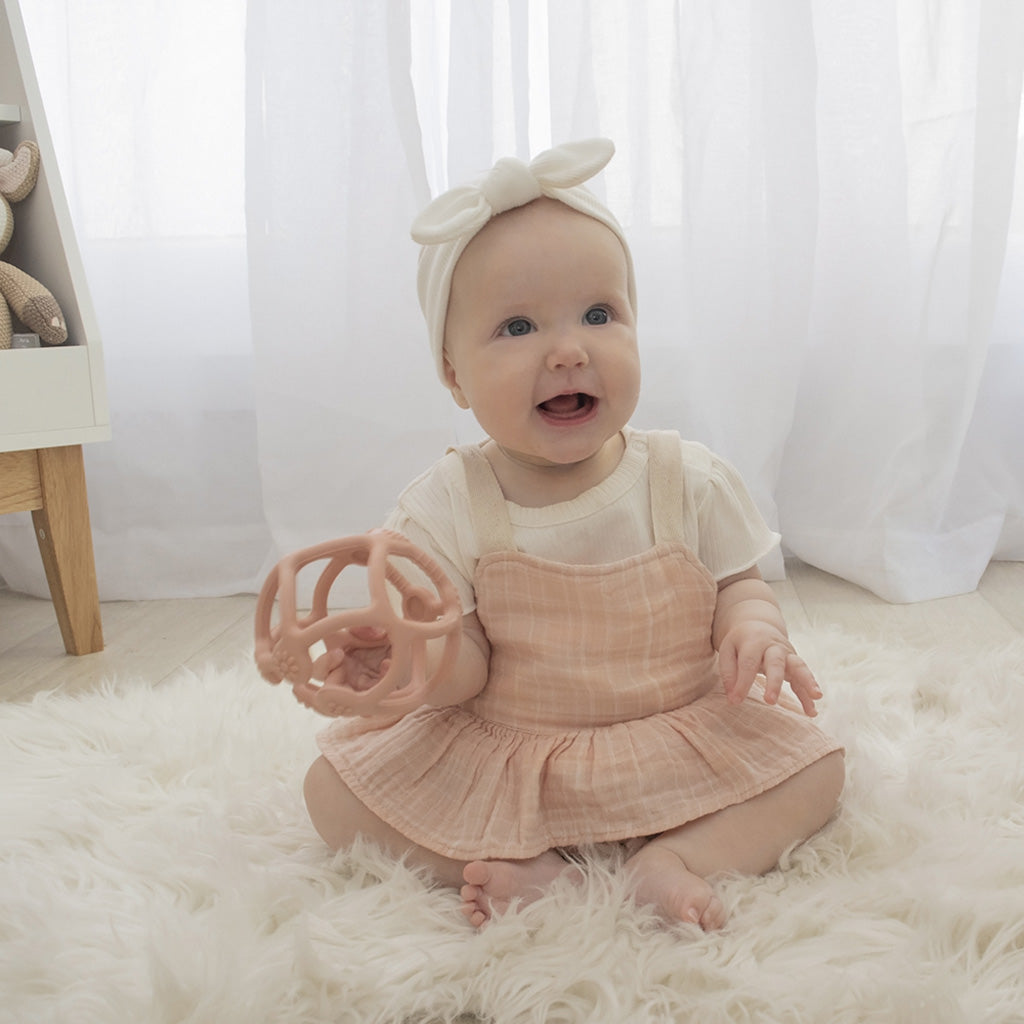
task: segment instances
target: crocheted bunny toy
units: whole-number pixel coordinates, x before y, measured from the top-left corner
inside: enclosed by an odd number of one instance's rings
[[[10,263],[0,261],[0,349],[10,348],[13,330],[12,315],[30,331],[38,334],[41,341],[49,345],[61,345],[67,338],[67,330],[64,316],[55,298],[42,284]],[[14,231],[14,218],[11,204],[22,201],[34,188],[38,177],[40,158],[38,148],[34,142],[26,140],[19,143],[14,152],[0,149],[0,255],[5,251]]]

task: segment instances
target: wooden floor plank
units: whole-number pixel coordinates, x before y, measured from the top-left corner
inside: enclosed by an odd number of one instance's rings
[[[0,654],[20,643],[33,634],[44,630],[56,624],[56,616],[52,603],[48,600],[38,599],[6,590],[0,590]]]
[[[183,667],[199,673],[205,668],[225,668],[251,658],[253,645],[253,623],[256,597],[247,595],[232,599],[232,611],[223,618],[223,630],[207,644],[181,663]]]
[[[38,690],[59,688],[70,691],[87,689],[106,679],[136,677],[155,686],[217,641],[226,631],[251,614],[252,599],[247,595],[241,597],[135,602],[112,602],[103,604],[103,617],[107,641],[104,651],[77,657],[65,656],[57,625],[34,634],[0,655],[0,696],[9,699],[26,696]]]
[[[770,585],[780,606],[785,621],[790,631],[807,631],[810,627],[810,622],[795,584],[787,567],[787,579],[780,581],[771,581]]]
[[[891,604],[853,584],[802,563],[791,565],[791,577],[813,628],[838,628],[890,642],[901,642],[921,647],[954,642],[959,638],[1000,643],[1017,638],[1022,634],[979,592],[912,604]]]

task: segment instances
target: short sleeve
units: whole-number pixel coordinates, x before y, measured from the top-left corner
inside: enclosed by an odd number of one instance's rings
[[[472,531],[468,516],[468,503],[456,475],[458,464],[449,456],[411,484],[400,497],[398,505],[385,521],[385,527],[399,533],[434,559],[456,589],[465,615],[476,608],[475,591],[472,582],[477,558]],[[423,574],[416,582],[426,584],[426,578]],[[416,572],[410,566],[410,575],[417,576]]]
[[[716,580],[750,569],[780,542],[781,537],[769,528],[736,469],[725,460],[709,453],[710,459],[705,480],[695,498],[698,533],[698,556]]]

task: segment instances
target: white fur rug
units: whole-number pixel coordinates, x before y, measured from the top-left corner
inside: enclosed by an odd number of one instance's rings
[[[195,1022],[545,1022],[794,1022],[935,1024],[1024,1022],[1024,642],[985,652],[900,650],[851,636],[798,637],[829,693],[822,720],[848,744],[848,788],[839,818],[766,878],[730,880],[721,887],[732,918],[724,933],[705,935],[690,927],[666,929],[623,899],[611,861],[600,860],[585,891],[565,887],[476,933],[460,918],[456,894],[435,889],[370,848],[331,859],[305,819],[299,790],[320,721],[244,664],[227,674],[185,675],[157,688],[132,679],[82,697],[45,696],[0,709],[0,1022]]]

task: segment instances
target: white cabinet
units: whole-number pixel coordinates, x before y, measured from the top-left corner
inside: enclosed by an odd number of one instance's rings
[[[17,0],[0,0],[0,147],[13,150],[21,139],[33,139],[40,149],[41,167],[38,183],[29,197],[14,205],[15,229],[11,244],[0,257],[40,280],[58,300],[67,322],[69,339],[63,346],[0,351],[0,513],[30,509],[67,652],[82,655],[103,648],[81,444],[110,438],[110,429],[101,344],[51,140],[48,131]]]

